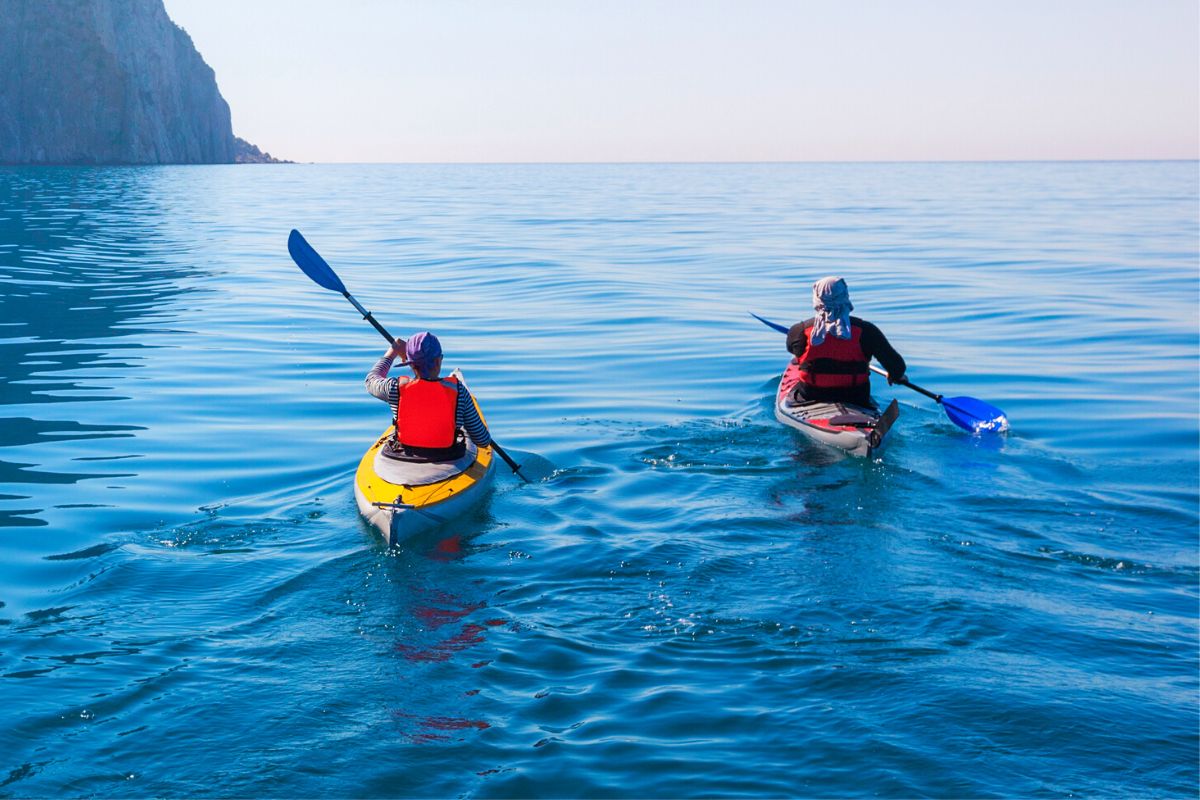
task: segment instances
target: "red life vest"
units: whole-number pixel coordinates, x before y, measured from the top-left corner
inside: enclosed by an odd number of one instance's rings
[[[399,387],[396,424],[397,436],[402,445],[420,448],[449,448],[455,443],[458,388],[457,377],[432,381],[414,380]]]
[[[850,339],[839,339],[829,331],[820,345],[812,346],[810,338],[804,352],[797,357],[799,368],[799,380],[808,385],[821,388],[853,388],[869,383],[869,362],[861,346],[862,327],[852,323]],[[811,328],[806,334],[811,337]]]

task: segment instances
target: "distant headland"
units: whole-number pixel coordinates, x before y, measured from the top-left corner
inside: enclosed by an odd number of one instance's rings
[[[249,163],[285,163],[290,164],[295,162],[287,160],[276,159],[268,152],[263,151],[255,145],[239,137],[234,136],[234,163],[244,164]]]
[[[0,164],[38,165],[282,163],[233,133],[229,107],[218,89],[214,71],[204,62],[187,33],[173,23],[160,0],[6,0],[0,21],[0,121]]]

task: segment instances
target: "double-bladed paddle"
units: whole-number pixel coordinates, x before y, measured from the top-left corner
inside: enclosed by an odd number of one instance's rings
[[[287,245],[289,253],[296,264],[310,279],[323,288],[341,293],[390,344],[394,344],[395,340],[387,330],[350,294],[341,280],[319,253],[311,246],[297,230],[293,229],[289,236]],[[493,438],[491,445],[515,474],[527,483],[531,481],[520,472],[520,467]]]
[[[970,397],[948,397],[929,391],[903,378],[894,382],[905,386],[934,400],[941,405],[946,415],[953,423],[970,432],[992,431],[997,432],[1007,430],[1008,426],[1007,418],[1002,410],[976,398]],[[768,327],[785,334],[789,333],[789,328],[765,319],[752,312],[748,313]],[[873,365],[869,365],[871,370],[886,377],[889,373]]]

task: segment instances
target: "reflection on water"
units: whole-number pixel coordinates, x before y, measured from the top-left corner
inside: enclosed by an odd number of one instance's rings
[[[1195,164],[692,165],[298,166],[0,170],[0,795],[397,797],[1195,795],[1197,744],[1197,309]],[[393,333],[436,329],[452,364],[466,371],[495,434],[539,479],[529,485],[501,474],[488,501],[450,526],[388,550],[358,516],[349,477],[388,415],[361,383],[383,344],[347,303],[301,276],[284,250],[289,229],[300,229]],[[805,313],[811,280],[833,272],[847,276],[859,311],[886,330],[921,386],[996,403],[1014,427],[1006,437],[973,436],[916,393],[875,386],[903,407],[879,459],[853,459],[795,435],[772,419],[771,398],[787,353],[746,310],[791,323]]]
[[[142,169],[4,169],[0,171],[0,373],[0,448],[0,484],[76,484],[85,479],[129,477],[139,451],[133,440],[144,425],[115,422],[124,416],[104,406],[127,399],[136,382],[131,372],[145,367],[146,352],[170,326],[174,308],[190,290],[187,280],[200,272],[184,258],[184,245],[165,232],[161,221],[172,209],[162,207],[160,184],[167,176],[163,171]],[[0,526],[43,524],[42,509],[13,506],[28,497],[0,496]],[[82,440],[124,439],[104,448],[81,446]],[[64,503],[94,496],[85,490],[62,495]],[[89,464],[123,459],[118,471]]]

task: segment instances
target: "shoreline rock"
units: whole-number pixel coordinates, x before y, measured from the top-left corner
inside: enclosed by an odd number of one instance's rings
[[[293,164],[293,161],[274,158],[269,152],[263,151],[255,145],[235,135],[235,155],[234,162],[240,164]]]
[[[275,158],[233,136],[229,106],[220,93],[213,70],[198,53],[189,35],[169,19],[162,0],[4,0],[4,14],[0,16],[0,117],[0,164],[17,165],[201,164],[206,163],[281,163]]]

